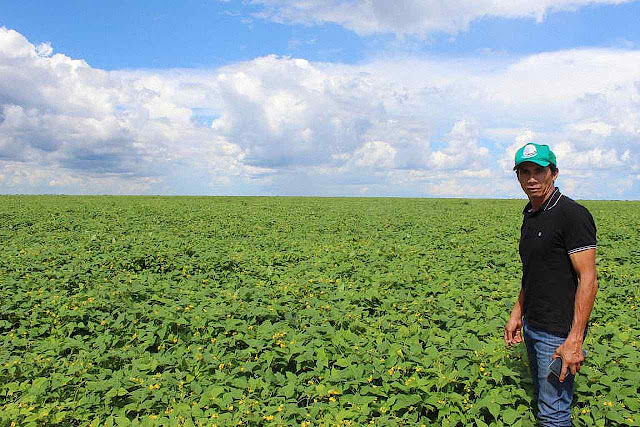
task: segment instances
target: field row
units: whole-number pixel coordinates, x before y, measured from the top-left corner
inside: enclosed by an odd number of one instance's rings
[[[346,199],[280,198],[30,197],[0,196],[0,424],[199,425],[533,425],[531,386],[524,348],[504,349],[502,328],[519,290],[520,268],[517,247],[523,200]],[[587,340],[588,359],[578,378],[574,420],[576,425],[640,424],[640,313],[640,204],[631,202],[586,202],[598,224],[598,264],[600,288]]]

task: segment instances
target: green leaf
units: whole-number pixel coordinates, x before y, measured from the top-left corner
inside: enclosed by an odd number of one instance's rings
[[[606,418],[610,420],[614,421],[617,423],[624,424],[626,423],[623,416],[613,409],[611,409],[605,413]]]
[[[281,390],[281,394],[285,397],[289,398],[293,396],[295,392],[295,388],[296,384],[293,382],[288,382]]]
[[[503,411],[502,416],[503,419],[507,425],[511,425],[521,416],[518,412],[511,408],[507,408]]]
[[[396,397],[395,402],[392,409],[395,411],[408,408],[409,407],[415,405],[421,401],[420,396],[416,395],[400,395]]]
[[[316,350],[316,355],[317,359],[316,366],[321,369],[322,368],[327,368],[328,366],[328,358],[326,352],[324,348],[320,348]]]
[[[497,419],[500,413],[500,405],[496,403],[489,403],[488,402],[487,407],[492,416],[496,419]]]

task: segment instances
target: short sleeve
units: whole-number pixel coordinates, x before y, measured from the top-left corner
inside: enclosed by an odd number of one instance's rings
[[[574,253],[590,249],[596,249],[597,245],[596,236],[596,226],[593,218],[587,209],[580,205],[576,204],[572,208],[568,210],[563,229],[563,240],[567,253],[570,255]]]

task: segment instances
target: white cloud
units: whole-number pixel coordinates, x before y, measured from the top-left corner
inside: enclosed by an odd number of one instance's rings
[[[53,49],[50,43],[51,42],[43,42],[36,47],[36,52],[39,56],[44,57],[48,57],[52,55],[53,51]]]
[[[607,137],[611,135],[613,129],[612,125],[603,122],[595,121],[585,122],[577,123],[571,126],[572,129],[579,133],[583,134],[592,135],[596,137]]]
[[[41,189],[47,187],[96,189],[103,185],[117,190],[145,191],[162,180],[158,177],[166,174],[172,165],[202,162],[206,166],[214,162],[229,174],[243,176],[246,171],[239,161],[240,155],[233,145],[191,122],[194,115],[190,107],[205,96],[197,85],[201,76],[158,75],[142,73],[109,73],[89,67],[84,61],[72,59],[62,54],[53,54],[50,44],[42,44],[36,48],[17,32],[0,27],[0,162],[5,180],[12,185],[7,191],[26,185]],[[110,184],[122,180],[121,185]],[[199,102],[209,108],[208,102]]]
[[[220,69],[216,77],[223,113],[212,125],[213,129],[246,150],[247,163],[266,167],[329,163],[339,154],[351,152],[364,142],[363,135],[374,127],[379,118],[386,116],[384,106],[371,102],[371,96],[377,92],[371,76],[358,70],[340,66],[314,65],[304,60],[268,56],[244,63],[237,64]]]
[[[565,141],[554,146],[553,149],[557,157],[559,166],[570,170],[575,169],[608,169],[616,167],[621,167],[625,165],[630,166],[632,160],[630,150],[626,150],[623,154],[619,155],[616,148],[605,149],[600,147],[588,150],[581,150],[575,147],[573,143]]]
[[[395,159],[397,150],[387,143],[382,141],[371,141],[364,144],[355,151],[354,156],[356,165],[360,166],[382,168],[393,168],[395,164]]]
[[[471,180],[459,177],[453,177],[440,180],[428,182],[426,188],[429,196],[444,197],[491,197],[500,194],[504,197],[516,197],[521,194],[513,191],[514,187],[513,182],[504,179],[498,180],[485,179],[481,180]]]
[[[253,4],[261,4],[266,8],[259,16],[279,22],[311,24],[334,23],[364,35],[384,33],[407,34],[425,36],[434,32],[442,32],[454,34],[467,29],[470,23],[479,19],[491,17],[502,18],[532,19],[541,22],[549,12],[576,10],[587,5],[600,4],[620,4],[632,0],[540,0],[534,1],[514,0],[407,0],[399,1],[379,0],[361,1],[339,0],[311,1],[303,0],[253,0]]]
[[[161,181],[157,177],[143,177],[136,179],[123,180],[117,175],[113,174],[91,175],[66,170],[51,166],[32,164],[26,169],[22,163],[4,162],[0,164],[0,182],[2,186],[16,193],[32,193],[34,188],[38,188],[40,193],[55,193],[98,194],[139,194],[144,193]]]
[[[479,146],[477,140],[478,133],[474,126],[467,121],[463,120],[456,123],[451,131],[447,136],[447,147],[442,150],[431,152],[429,160],[429,164],[438,169],[468,169],[473,171],[487,165],[489,150],[485,147]]]
[[[41,46],[37,48],[15,31],[0,29],[0,174],[1,192],[50,191],[83,192],[98,188],[115,191],[268,194],[355,194],[366,186],[370,195],[457,195],[508,196],[520,194],[511,171],[515,150],[529,141],[549,144],[557,152],[563,179],[597,180],[600,175],[614,173],[623,181],[640,169],[640,51],[588,49],[546,53],[514,59],[494,58],[454,60],[426,58],[396,58],[351,65],[316,63],[296,58],[268,56],[211,70],[184,70],[105,72]],[[635,187],[625,186],[624,191],[633,192]]]
[[[492,174],[492,172],[490,169],[486,168],[487,169],[473,170],[466,170],[460,171],[460,176],[462,177],[475,178],[491,178]]]

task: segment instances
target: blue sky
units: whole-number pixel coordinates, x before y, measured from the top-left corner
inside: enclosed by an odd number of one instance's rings
[[[210,68],[271,54],[299,56],[311,61],[354,63],[374,55],[380,50],[386,51],[396,35],[385,33],[360,37],[349,29],[330,23],[315,25],[277,23],[252,16],[261,12],[262,7],[237,1],[157,1],[152,8],[145,2],[116,0],[89,5],[84,1],[69,1],[62,7],[54,2],[32,1],[11,2],[0,15],[2,25],[20,32],[33,43],[49,41],[58,51],[75,58],[83,58],[93,67],[108,70],[151,68]],[[406,45],[394,44],[391,50],[438,55],[473,55],[489,50],[503,54],[526,54],[580,47],[625,47],[640,40],[640,1],[614,5],[587,5],[579,10],[549,13],[541,23],[531,19],[482,18],[450,40],[453,35],[446,33],[434,33],[425,41],[408,41]]]
[[[497,1],[488,6],[471,0],[386,2],[333,0],[309,2],[295,0],[211,1],[171,2],[66,2],[62,5],[38,1],[6,2],[0,8],[0,193],[145,194],[217,194],[452,197],[523,197],[510,169],[514,150],[528,141],[547,143],[557,152],[561,173],[558,185],[575,198],[640,199],[640,1],[543,0],[533,3]]]

